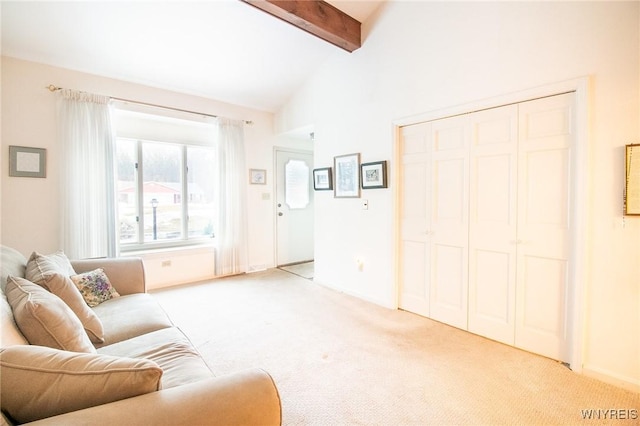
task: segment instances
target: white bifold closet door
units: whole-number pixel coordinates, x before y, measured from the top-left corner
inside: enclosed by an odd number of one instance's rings
[[[402,128],[401,206],[400,307],[474,333],[556,359],[566,360],[566,296],[569,289],[568,275],[570,224],[570,162],[573,137],[573,94],[560,95],[409,126]]]
[[[469,141],[468,116],[464,115],[432,122],[431,130],[432,154],[431,163],[432,189],[429,205],[431,212],[431,256],[429,261],[431,265],[430,306],[431,318],[461,328],[466,328],[467,322],[468,275],[469,191]]]
[[[517,248],[518,150],[518,105],[512,105],[478,112],[471,115],[472,132],[470,174],[470,231],[469,235],[470,255],[469,306],[468,329],[473,332],[510,345],[514,345]]]
[[[569,275],[571,254],[570,242],[572,229],[571,199],[571,161],[575,135],[574,92],[524,103],[519,106],[518,193],[518,205],[516,321],[515,346],[556,359],[568,362],[568,347],[567,300],[570,289]]]
[[[422,123],[402,128],[401,142],[401,184],[399,185],[401,210],[400,250],[402,254],[400,258],[400,273],[399,304],[402,309],[428,317],[430,316],[430,307],[429,294],[431,271],[430,263],[431,253],[431,214],[429,209],[431,189],[431,169],[430,165],[431,151],[430,135],[431,123]]]

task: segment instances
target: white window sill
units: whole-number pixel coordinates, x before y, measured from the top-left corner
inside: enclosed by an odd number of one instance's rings
[[[167,254],[180,255],[184,255],[198,253],[213,252],[215,248],[214,243],[205,243],[201,244],[195,244],[179,246],[152,248],[145,248],[123,251],[119,252],[121,257],[145,257],[150,258],[156,255],[159,257],[166,257]]]

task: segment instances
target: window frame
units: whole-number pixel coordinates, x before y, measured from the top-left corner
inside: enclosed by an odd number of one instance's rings
[[[215,232],[210,236],[189,237],[189,198],[188,194],[189,188],[188,151],[189,147],[195,147],[214,150],[212,146],[206,146],[200,143],[195,143],[168,141],[162,141],[116,135],[116,151],[121,140],[127,140],[135,144],[134,173],[135,201],[137,240],[131,243],[123,243],[121,239],[120,226],[116,227],[117,232],[116,239],[120,252],[126,253],[198,246],[210,246],[214,244]],[[143,144],[145,143],[173,145],[179,147],[180,155],[180,195],[181,237],[174,239],[145,241],[144,231],[145,227],[144,178]],[[116,219],[120,224],[119,200],[116,206]],[[119,176],[117,172],[115,177],[118,182]],[[117,154],[115,158],[117,163]]]

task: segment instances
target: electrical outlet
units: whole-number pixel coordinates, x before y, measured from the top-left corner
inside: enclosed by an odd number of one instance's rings
[[[170,267],[171,265],[171,260],[164,260],[166,261],[162,261],[161,264],[162,267]]]

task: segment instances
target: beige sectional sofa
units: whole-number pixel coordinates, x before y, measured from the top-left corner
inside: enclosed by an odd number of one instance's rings
[[[216,378],[189,340],[172,322],[153,297],[145,292],[144,268],[141,259],[129,258],[68,261],[63,253],[48,255],[32,254],[29,260],[16,250],[3,246],[1,268],[0,401],[4,423],[12,424],[115,425],[194,425],[217,424],[269,425],[281,423],[281,406],[277,388],[268,373],[258,368]],[[94,296],[101,300],[88,298],[80,281],[94,279]]]

